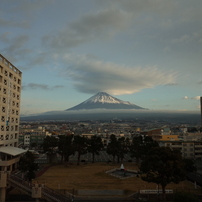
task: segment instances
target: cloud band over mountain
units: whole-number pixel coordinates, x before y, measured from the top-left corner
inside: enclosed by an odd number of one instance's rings
[[[140,91],[146,88],[153,88],[159,85],[166,85],[170,84],[175,83],[177,72],[167,71],[161,70],[156,67],[131,67],[123,65],[119,65],[114,63],[108,63],[83,56],[79,56],[65,55],[64,59],[69,65],[60,72],[62,76],[68,79],[71,79],[74,86],[76,90],[80,92],[87,93],[94,93],[104,91],[114,95],[128,94],[132,94]]]

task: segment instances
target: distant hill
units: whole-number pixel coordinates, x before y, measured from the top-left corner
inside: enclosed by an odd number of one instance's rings
[[[125,120],[133,120],[135,124],[135,122],[140,121],[143,123],[146,121],[156,122],[157,121],[182,124],[185,124],[200,125],[200,113],[198,112],[192,112],[194,113],[189,112],[165,111],[143,110],[133,110],[129,109],[131,110],[93,110],[63,111],[55,111],[43,113],[36,115],[22,116],[19,121],[91,121],[95,120],[102,121],[108,121],[116,119]]]
[[[85,101],[71,108],[67,109],[66,110],[66,111],[73,110],[84,110],[101,109],[110,109],[108,110],[115,109],[119,109],[117,110],[124,109],[139,109],[137,110],[146,109],[134,104],[133,104],[129,102],[123,101],[112,96],[104,92],[99,92]]]
[[[103,92],[100,92],[81,103],[71,108],[65,110],[57,111],[49,111],[44,113],[32,115],[21,116],[21,121],[73,121],[100,120],[109,121],[115,119],[141,121],[139,120],[146,121],[163,121],[172,123],[189,124],[200,124],[200,112],[196,111],[197,112],[181,111],[171,111],[149,110],[136,105],[129,102],[123,101]]]

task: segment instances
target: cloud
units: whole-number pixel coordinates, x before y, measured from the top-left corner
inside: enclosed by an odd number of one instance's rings
[[[130,14],[125,12],[121,10],[113,9],[104,9],[106,10],[101,10],[97,12],[87,14],[76,20],[70,23],[67,27],[62,30],[61,30],[53,35],[45,35],[42,39],[43,43],[53,48],[59,48],[61,49],[75,47],[83,43],[95,40],[95,39],[112,37],[115,33],[121,30],[124,30],[132,19]]]
[[[187,96],[185,96],[181,99],[186,99],[186,100],[190,98]]]
[[[62,85],[56,85],[51,88],[52,89],[56,89],[65,87]]]
[[[165,85],[171,83],[175,83],[176,74],[175,72],[159,70],[157,67],[130,67],[116,64],[112,63],[105,63],[101,61],[95,60],[90,59],[84,56],[75,56],[67,55],[63,58],[69,66],[63,69],[60,73],[62,77],[66,77],[67,79],[71,79],[75,89],[80,92],[87,93],[96,93],[102,91],[107,92],[114,95],[128,94],[132,94],[140,91],[146,88],[153,88],[158,85]]]
[[[186,35],[181,36],[178,38],[173,39],[172,38],[171,43],[185,43],[190,41],[191,40],[189,35],[185,34]]]
[[[61,85],[56,85],[52,87],[49,86],[45,84],[38,84],[34,83],[30,83],[26,85],[23,85],[22,88],[24,90],[30,89],[33,90],[39,89],[44,90],[52,90],[60,88],[62,88],[65,86]]]
[[[121,0],[106,0],[101,2],[104,2],[110,6],[114,6],[114,5],[118,6],[123,9],[128,11],[129,12],[142,13],[143,11],[147,12],[151,12],[159,13],[164,15],[168,13],[173,12],[173,10],[177,9],[177,3],[176,5],[175,1],[159,0],[148,1],[136,0],[129,0],[125,1]]]
[[[9,52],[15,52],[20,50],[18,49],[21,49],[28,41],[28,36],[26,35],[20,35],[14,38],[9,42],[11,42],[10,45],[5,49]]]
[[[32,50],[27,48],[27,44],[29,39],[28,35],[21,35],[11,38],[10,37],[11,33],[4,33],[1,35],[4,43],[5,43],[5,47],[2,49],[1,50],[2,53],[8,56],[8,59],[13,62],[15,62],[19,60],[27,60],[27,56],[34,51]]]
[[[199,100],[200,100],[200,96],[195,96],[197,97],[193,97],[190,99]]]
[[[11,3],[6,0],[1,0],[2,6],[2,8],[0,14],[0,26],[3,27],[12,27],[23,28],[27,29],[31,27],[31,23],[30,23],[37,14],[37,11],[39,11],[44,7],[45,7],[51,3],[53,3],[51,1],[47,0],[42,1],[40,0],[31,1],[19,0],[16,4],[15,2]],[[13,16],[13,12],[17,18],[13,17],[12,17],[10,18],[8,14],[10,14]]]
[[[176,82],[171,83],[165,84],[165,86],[175,86],[180,85]]]
[[[20,21],[17,21],[5,19],[1,17],[0,18],[0,26],[3,27],[14,27],[27,28],[29,27],[29,23],[25,20],[18,22]]]
[[[186,96],[181,99],[187,99],[196,100],[200,100],[200,97],[202,96],[197,96],[190,98],[187,96]]]

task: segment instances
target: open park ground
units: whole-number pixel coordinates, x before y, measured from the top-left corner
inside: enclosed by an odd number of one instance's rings
[[[71,194],[74,189],[76,194],[76,190],[125,190],[126,195],[130,195],[137,192],[141,189],[157,189],[157,185],[152,183],[148,183],[144,181],[139,177],[133,177],[125,179],[120,179],[110,175],[105,172],[114,168],[120,168],[121,164],[117,164],[103,162],[91,163],[83,163],[81,162],[79,166],[76,162],[69,164],[60,164],[52,166],[45,172],[34,180],[32,181],[35,183],[45,184],[49,188],[57,190],[68,190]],[[193,184],[187,181],[182,182],[178,184],[170,183],[165,189],[182,190],[187,191],[192,190],[196,190]],[[130,170],[139,170],[135,163],[131,162],[124,162],[124,168]]]

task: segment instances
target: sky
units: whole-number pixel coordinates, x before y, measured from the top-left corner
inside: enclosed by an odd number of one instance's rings
[[[200,99],[202,92],[202,0],[97,0],[1,0],[0,15],[0,53],[22,72],[21,114],[25,115],[56,110],[64,110],[72,107],[84,101],[98,92],[106,92],[119,99],[153,110],[200,111]]]

